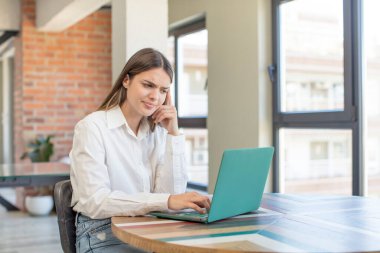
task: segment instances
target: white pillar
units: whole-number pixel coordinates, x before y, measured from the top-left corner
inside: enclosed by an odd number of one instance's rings
[[[112,79],[114,83],[128,59],[138,50],[147,47],[151,47],[156,49],[165,54],[167,50],[168,24],[168,5],[167,0],[112,0]]]
[[[208,116],[207,120],[209,147],[209,190],[213,191],[217,177],[219,166],[224,149],[235,148],[265,146],[272,145],[272,116],[271,84],[267,74],[267,66],[272,63],[271,30],[271,1],[263,0],[169,0],[170,14],[170,24],[177,24],[194,16],[205,13],[208,32]],[[267,190],[271,188],[269,179]]]
[[[0,149],[2,153],[0,156],[2,164],[11,164],[13,161],[13,120],[12,122],[13,114],[13,101],[12,94],[13,88],[14,62],[15,49],[12,48],[4,52],[1,52],[0,57],[0,62],[2,67],[0,69],[2,72],[0,75],[1,80],[0,82],[2,89],[0,100],[2,100],[1,111],[2,118],[1,119],[1,128],[0,126],[1,135],[0,139],[2,140],[0,144],[1,145]]]
[[[11,1],[7,0],[0,0],[0,37],[1,35],[1,31],[11,30],[14,31],[19,31],[20,27],[20,0],[15,0]]]

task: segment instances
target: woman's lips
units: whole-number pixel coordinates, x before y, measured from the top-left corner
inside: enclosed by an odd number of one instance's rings
[[[147,102],[143,102],[143,103],[147,109],[151,110],[155,108],[156,106],[157,105],[153,104]]]

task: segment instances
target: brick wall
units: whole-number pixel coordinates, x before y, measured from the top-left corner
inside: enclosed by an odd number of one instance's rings
[[[35,0],[21,0],[22,11],[21,31],[15,42],[16,55],[15,60],[14,111],[14,127],[15,161],[18,162],[20,156],[25,150],[26,144],[37,135],[54,135],[53,141],[55,146],[55,153],[52,160],[56,160],[68,154],[72,144],[73,129],[77,121],[98,107],[111,87],[111,11],[107,9],[101,9],[78,23],[62,32],[57,33],[36,31],[35,23]]]

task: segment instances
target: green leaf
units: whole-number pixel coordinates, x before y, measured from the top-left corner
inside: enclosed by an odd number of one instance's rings
[[[36,139],[29,142],[27,146],[30,150],[27,152],[23,153],[20,159],[25,159],[27,156],[33,162],[48,162],[50,161],[50,157],[53,155],[54,151],[54,145],[50,140],[55,136],[51,135],[46,136],[48,137],[40,136],[36,137]]]

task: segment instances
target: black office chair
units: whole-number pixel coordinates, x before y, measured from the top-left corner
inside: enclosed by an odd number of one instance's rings
[[[75,222],[76,212],[72,209],[71,204],[72,192],[72,188],[70,180],[65,180],[59,182],[55,184],[54,189],[54,200],[57,214],[60,236],[61,244],[62,248],[65,253],[76,253],[75,241],[76,243],[76,231]]]

